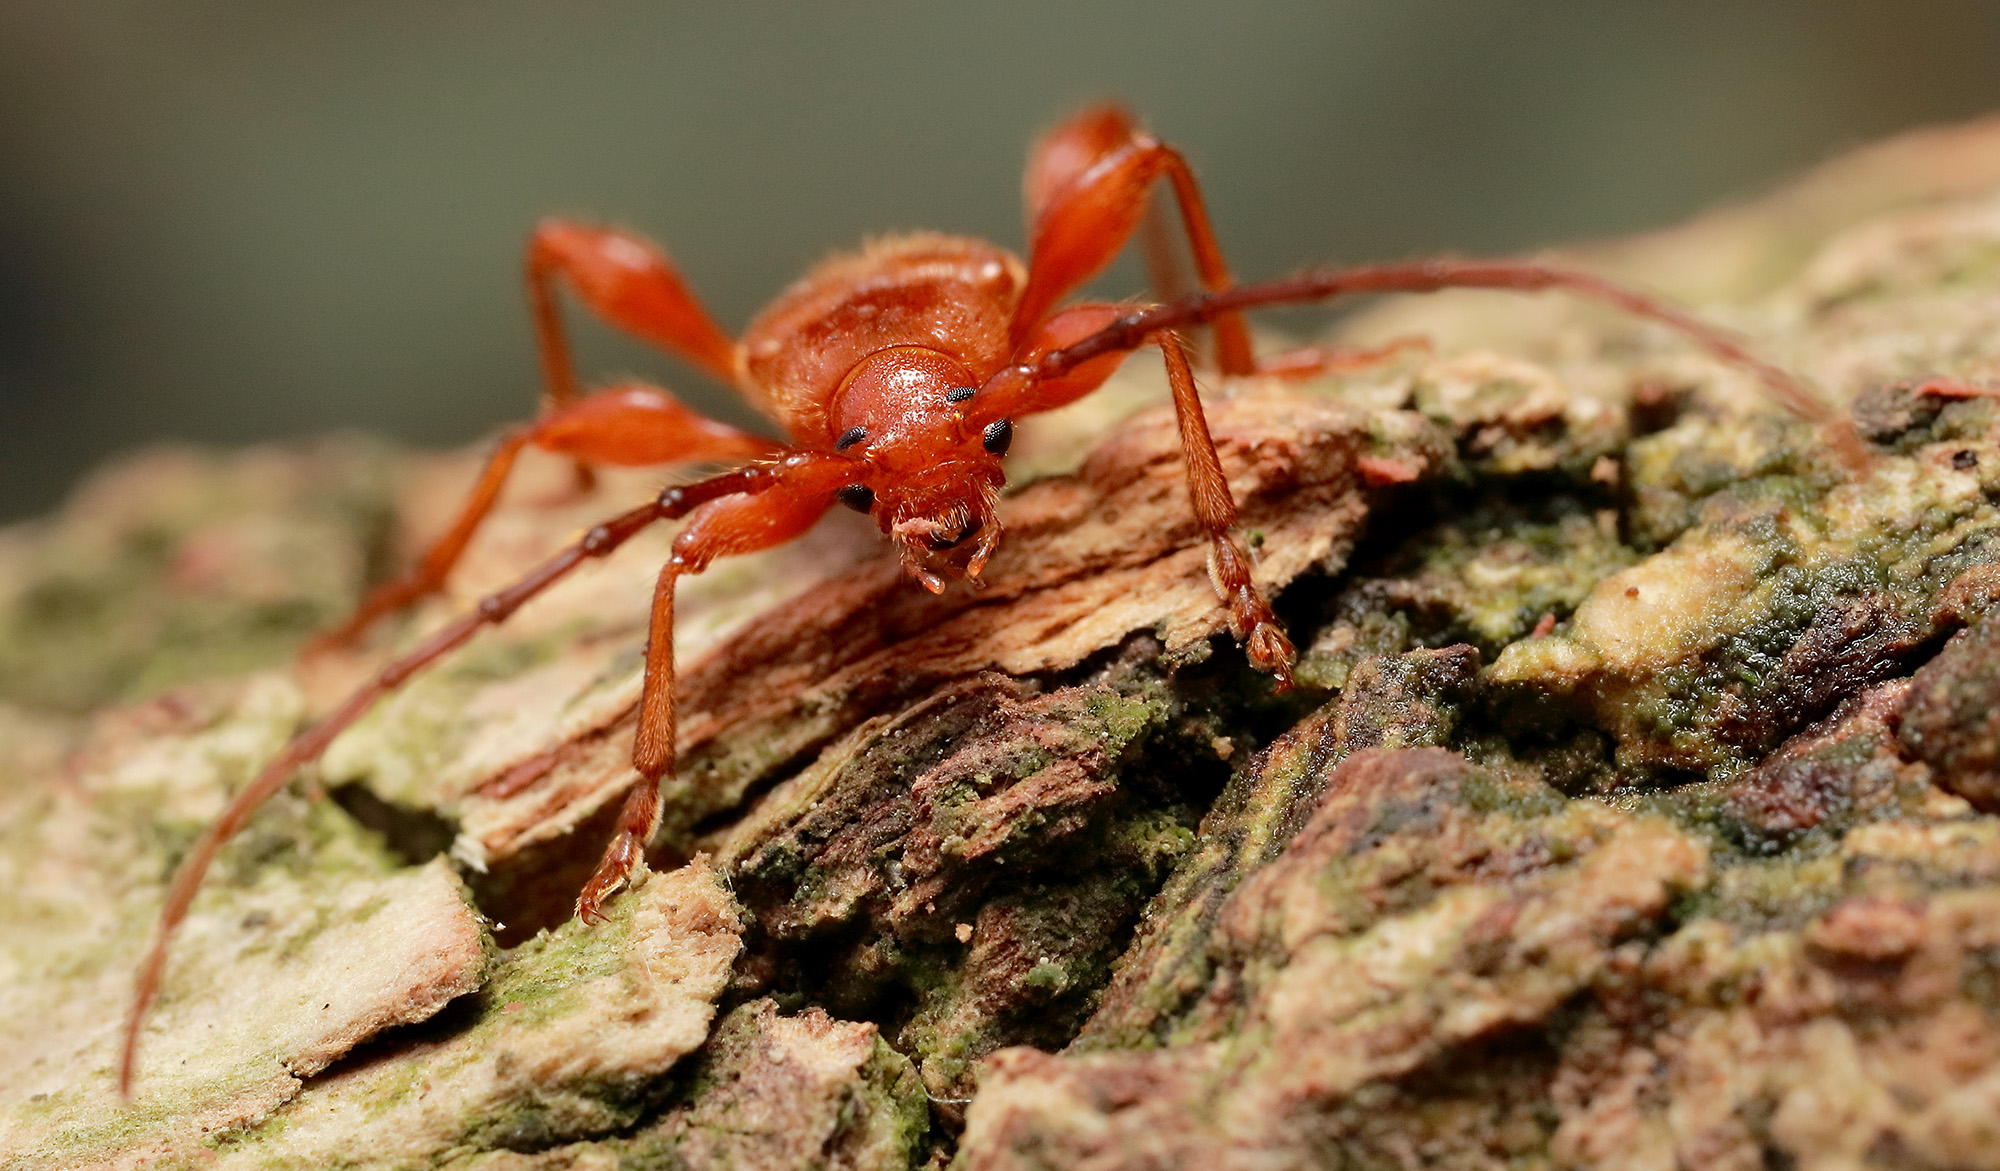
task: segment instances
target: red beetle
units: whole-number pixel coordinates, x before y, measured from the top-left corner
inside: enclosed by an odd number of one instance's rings
[[[1749,355],[1720,331],[1652,299],[1585,274],[1518,262],[1429,261],[1314,272],[1266,285],[1234,287],[1186,160],[1112,105],[1087,109],[1044,135],[1032,149],[1024,184],[1031,237],[1027,263],[985,241],[928,232],[892,237],[816,266],[732,340],[700,305],[668,258],[641,237],[554,219],[538,226],[528,248],[527,279],[548,396],[540,418],[505,435],[457,520],[410,575],[375,590],[326,642],[349,643],[377,619],[438,588],[493,505],[523,447],[566,454],[587,466],[741,461],[735,469],[680,487],[610,519],[381,670],[325,720],[295,739],[211,824],[178,869],[141,971],[124,1038],[119,1087],[129,1093],[140,1029],[157,990],[169,943],[217,851],[263,801],[386,693],[591,558],[602,557],[654,522],[687,517],[655,585],[634,764],[642,778],[624,803],[613,839],[575,905],[580,918],[599,920],[603,901],[639,866],[658,819],[658,780],[675,761],[673,614],[676,581],[722,557],[772,547],[801,535],[836,503],[867,513],[897,545],[905,569],[926,588],[941,592],[948,577],[977,578],[1002,533],[994,510],[1015,419],[1068,404],[1097,389],[1131,351],[1152,343],[1164,356],[1195,510],[1210,543],[1210,572],[1232,631],[1257,667],[1290,687],[1293,649],[1251,576],[1227,485],[1176,328],[1211,323],[1222,377],[1259,373],[1240,311],[1254,306],[1317,300],[1348,292],[1411,292],[1463,286],[1533,290],[1564,287],[1675,328],[1726,360],[1751,369],[1796,414],[1825,423],[1835,417],[1795,379]],[[780,443],[700,415],[657,386],[628,384],[586,394],[580,391],[556,301],[561,284],[604,320],[684,358],[732,387],[785,433]],[[1063,300],[1110,264],[1139,226],[1156,180],[1170,183],[1204,292],[1155,308]],[[1290,373],[1311,369],[1318,354],[1307,350],[1274,363]],[[1852,462],[1863,458],[1850,430],[1835,437]]]

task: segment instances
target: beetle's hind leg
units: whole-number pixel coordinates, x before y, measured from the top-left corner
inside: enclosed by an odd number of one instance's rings
[[[1066,295],[1103,270],[1141,226],[1159,180],[1170,186],[1191,257],[1203,288],[1215,293],[1233,284],[1193,172],[1179,152],[1141,129],[1128,112],[1113,104],[1086,109],[1042,136],[1032,149],[1024,183],[1031,239],[1029,280],[1016,306],[1012,340],[1017,348]],[[1227,375],[1243,375],[1256,371],[1247,328],[1239,314],[1223,314],[1213,319],[1218,367]]]
[[[556,295],[558,284],[566,285],[596,316],[630,334],[678,356],[730,387],[740,386],[743,366],[740,347],[711,317],[668,257],[644,238],[622,231],[551,218],[539,223],[530,238],[526,258],[526,281],[544,380],[544,412],[558,410],[580,398],[582,394]],[[579,488],[587,489],[593,481],[589,458],[579,455],[576,462]]]

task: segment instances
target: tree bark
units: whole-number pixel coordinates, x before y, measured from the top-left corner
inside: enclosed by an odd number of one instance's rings
[[[594,929],[565,920],[625,789],[647,600],[667,535],[639,538],[386,700],[230,846],[177,943],[130,1104],[112,1089],[118,1022],[165,878],[230,789],[370,670],[586,526],[654,490],[647,478],[611,474],[579,497],[561,460],[527,466],[449,586],[365,649],[299,663],[289,655],[444,523],[479,455],[407,455],[354,439],[235,454],[153,452],[106,468],[55,518],[0,533],[0,1146],[10,1166],[802,1166],[1135,1167],[1355,1162],[1554,1166],[2000,1164],[2000,823],[1993,810],[1989,604],[2000,590],[2000,403],[1917,385],[1939,377],[2000,386],[2000,122],[1869,147],[1758,201],[1568,259],[1687,298],[1850,407],[1876,458],[1859,477],[1734,372],[1645,325],[1559,300],[1469,293],[1386,303],[1347,323],[1340,340],[1432,339],[1312,383],[1248,382],[1211,396],[1211,421],[1258,567],[1302,651],[1297,692],[1276,695],[1222,629],[1160,379],[1141,356],[1107,392],[1023,429],[986,589],[916,590],[857,516],[687,581],[680,596],[681,752],[647,877]]]

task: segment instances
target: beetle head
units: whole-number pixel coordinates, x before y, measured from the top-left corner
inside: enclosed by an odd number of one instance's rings
[[[995,507],[1005,477],[1001,462],[1012,436],[1012,423],[1003,419],[980,426],[967,425],[965,406],[978,382],[960,362],[945,354],[922,347],[899,347],[874,354],[856,365],[829,404],[829,425],[835,451],[856,461],[855,482],[839,492],[841,501],[873,516],[882,530],[897,542],[904,568],[931,592],[941,592],[948,577],[977,578],[1001,535]]]
[[[897,544],[905,571],[934,593],[941,592],[948,577],[976,579],[995,548],[1001,531],[995,511],[1001,476],[981,464],[952,461],[916,481],[896,485],[878,496],[876,519]]]

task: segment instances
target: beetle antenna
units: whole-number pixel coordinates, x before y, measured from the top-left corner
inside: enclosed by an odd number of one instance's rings
[[[1310,271],[1272,282],[1197,293],[1120,318],[1093,335],[1042,356],[1036,372],[1042,378],[1054,378],[1097,356],[1135,349],[1158,331],[1206,323],[1226,314],[1257,307],[1318,301],[1353,294],[1420,293],[1456,288],[1480,288],[1531,291],[1558,289],[1608,304],[1671,329],[1727,363],[1755,376],[1778,403],[1802,420],[1822,428],[1843,463],[1859,474],[1872,467],[1872,458],[1847,416],[1830,406],[1795,375],[1753,354],[1737,336],[1670,303],[1590,273],[1526,262],[1431,260]]]

